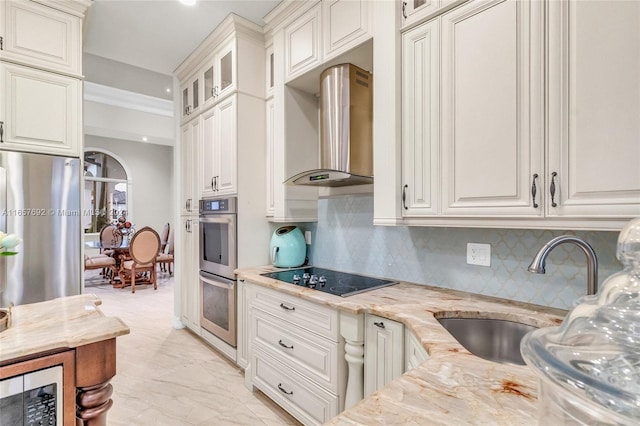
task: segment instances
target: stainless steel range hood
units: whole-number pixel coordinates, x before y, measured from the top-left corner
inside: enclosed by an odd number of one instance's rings
[[[373,183],[372,107],[372,74],[352,64],[340,64],[326,69],[320,76],[321,89],[320,102],[320,168],[296,174],[287,180],[284,184],[326,186],[332,187],[367,184]]]

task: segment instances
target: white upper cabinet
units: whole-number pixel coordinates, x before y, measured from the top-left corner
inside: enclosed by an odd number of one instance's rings
[[[198,75],[194,75],[181,86],[181,109],[182,117],[181,115],[182,122],[185,122],[195,118],[200,111],[201,101],[201,81]]]
[[[285,44],[285,60],[286,80],[291,79],[313,68],[321,63],[321,40],[320,36],[321,26],[321,5],[317,4],[284,28]]]
[[[404,216],[421,216],[438,214],[439,210],[440,155],[439,138],[439,20],[432,20],[413,29],[402,36],[402,47],[403,51],[402,72],[403,95],[402,102],[402,183],[402,207]]]
[[[82,94],[81,82],[79,79],[0,61],[0,87],[2,94],[0,101],[0,149],[6,149],[59,155],[78,156],[81,148]]]
[[[323,45],[324,60],[327,60],[352,48],[371,38],[370,28],[369,28],[371,20],[370,13],[370,1],[358,0],[324,0],[322,3]]]
[[[546,203],[547,215],[551,217],[577,218],[588,217],[601,219],[640,216],[640,1],[575,1],[549,2],[548,101],[548,160],[545,176],[547,197],[550,198],[550,187],[553,181],[555,188],[554,200]]]
[[[200,191],[202,197],[233,195],[237,193],[237,182],[236,115],[236,96],[231,96],[205,112],[201,116],[202,135],[201,148],[202,156],[200,157],[201,183]]]
[[[632,217],[640,215],[640,143],[640,128],[636,122],[640,112],[640,47],[640,27],[636,25],[640,10],[639,2],[566,1],[470,0],[406,31],[402,36],[402,194],[394,197],[400,204],[400,223],[418,225],[617,230]],[[601,16],[610,17],[603,24]]]
[[[81,65],[81,38],[82,18],[32,1],[17,1],[7,0],[0,3],[0,59],[76,76],[81,76],[82,72]]]
[[[543,172],[543,113],[542,109],[543,81],[543,24],[542,19],[543,1],[494,0],[490,1],[471,1],[442,16],[441,112],[442,148],[442,214],[449,216],[514,215],[541,216],[543,211],[538,193],[534,204],[531,190],[535,175],[541,176]],[[535,184],[540,185],[539,177]]]
[[[201,73],[203,88],[203,97],[205,108],[221,99],[227,94],[232,92],[236,87],[236,62],[235,57],[236,53],[235,44],[235,38],[230,38],[217,51],[211,60],[207,62]]]

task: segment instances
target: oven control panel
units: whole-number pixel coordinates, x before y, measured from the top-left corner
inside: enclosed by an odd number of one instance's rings
[[[232,213],[236,213],[236,198],[235,197],[231,198],[226,198],[204,199],[200,200],[200,214]]]

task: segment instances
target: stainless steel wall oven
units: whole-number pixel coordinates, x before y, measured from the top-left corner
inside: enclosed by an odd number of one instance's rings
[[[237,252],[236,235],[237,209],[236,198],[214,198],[200,200],[199,237],[200,295],[201,304],[200,311],[200,321],[203,328],[232,346],[236,347],[236,279],[234,271],[237,266]]]

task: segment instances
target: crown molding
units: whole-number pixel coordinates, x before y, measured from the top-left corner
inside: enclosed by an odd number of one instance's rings
[[[90,82],[84,80],[84,100],[149,113],[169,117],[174,117],[174,108],[173,101],[163,99],[125,90],[119,89]]]

